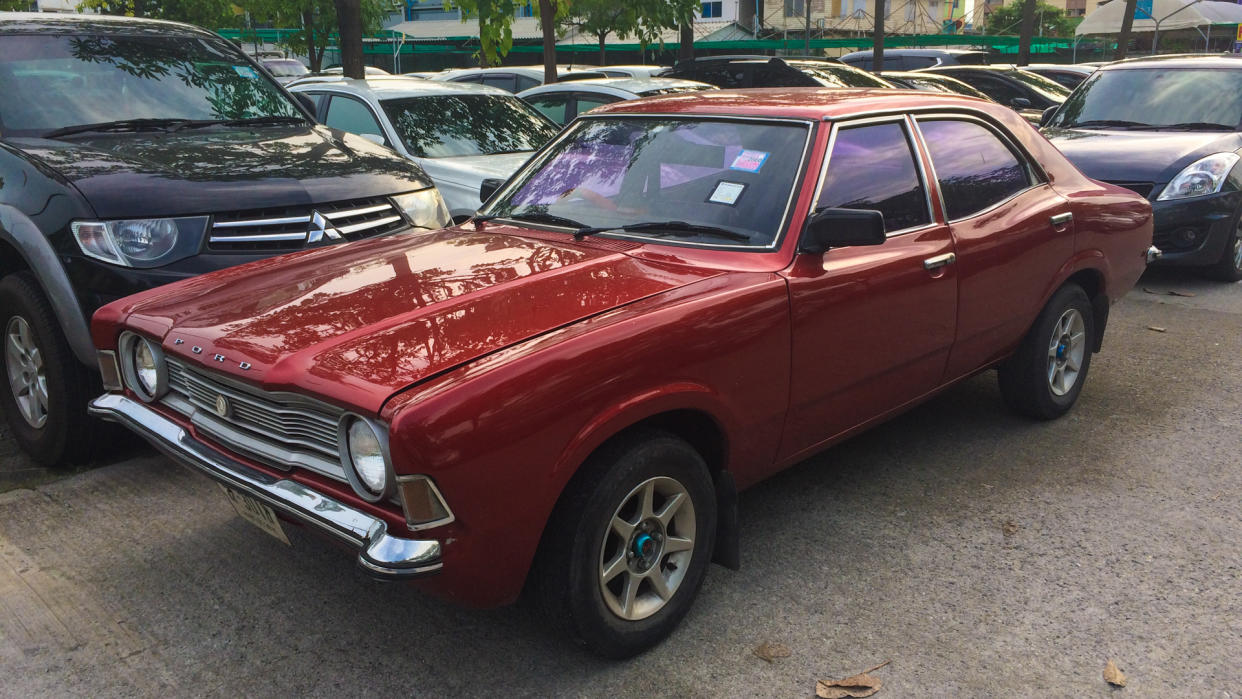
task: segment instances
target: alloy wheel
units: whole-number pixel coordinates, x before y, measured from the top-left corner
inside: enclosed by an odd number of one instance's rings
[[[1071,391],[1079,378],[1086,350],[1086,340],[1085,323],[1082,315],[1075,307],[1065,311],[1054,326],[1048,350],[1047,363],[1047,376],[1050,389],[1054,395],[1063,396]]]
[[[665,607],[684,580],[693,556],[696,531],[695,509],[687,489],[676,479],[665,477],[655,477],[642,482],[624,497],[612,517],[600,551],[598,574],[601,595],[610,611],[622,620],[635,621],[649,617]]]
[[[48,414],[48,396],[46,375],[41,352],[28,322],[20,316],[14,316],[7,323],[5,335],[5,362],[10,388],[19,413],[32,428],[39,429],[46,423]]]

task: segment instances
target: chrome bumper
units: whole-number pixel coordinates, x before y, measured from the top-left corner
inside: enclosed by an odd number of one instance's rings
[[[1161,257],[1163,253],[1157,246],[1151,245],[1146,252],[1145,256],[1147,264],[1151,264]]]
[[[181,426],[140,402],[119,394],[108,393],[97,398],[89,404],[89,412],[101,418],[120,423],[143,437],[159,450],[179,462],[202,472],[230,488],[255,498],[300,522],[335,536],[358,550],[358,563],[368,574],[385,579],[405,579],[431,573],[441,568],[441,547],[439,541],[406,539],[388,535],[384,521],[321,494],[295,481],[271,476],[219,453],[196,440]]]

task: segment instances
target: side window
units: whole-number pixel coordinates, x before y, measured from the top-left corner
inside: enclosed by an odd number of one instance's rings
[[[328,126],[356,134],[368,134],[383,137],[383,132],[369,108],[359,101],[351,98],[333,95],[329,104],[324,123]]]
[[[920,120],[919,125],[924,137],[946,204],[949,220],[955,220],[967,217],[1002,201],[1030,186],[1031,182],[1028,167],[991,130],[977,123],[958,120]]]
[[[485,74],[482,79],[482,83],[485,85],[502,89],[512,93],[515,87],[513,74]]]
[[[581,115],[597,107],[614,102],[619,100],[619,98],[607,95],[596,94],[576,93],[576,115]]]
[[[1007,82],[990,76],[981,76],[972,84],[998,103],[1009,106],[1015,98],[1027,98],[1026,94]]]
[[[905,56],[905,70],[915,70],[934,66],[937,62],[934,57],[926,56]]]
[[[743,65],[723,63],[715,66],[706,66],[700,69],[694,79],[728,89],[745,87],[745,70]]]
[[[558,124],[564,124],[568,122],[566,110],[569,99],[566,93],[551,93],[531,97],[526,101],[544,115]]]
[[[534,79],[524,75],[516,75],[516,88],[518,92],[540,85],[541,83]]]
[[[479,74],[470,74],[465,76],[453,78],[449,81],[455,82],[478,83],[482,80],[482,76]]]
[[[904,128],[899,122],[856,127],[844,127],[836,134],[817,208],[873,209],[883,212],[886,232],[890,232],[927,224],[931,221],[925,187],[919,176],[911,147]]]

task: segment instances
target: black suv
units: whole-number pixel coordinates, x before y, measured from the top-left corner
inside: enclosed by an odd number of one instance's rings
[[[184,24],[116,17],[0,13],[0,280],[0,329],[8,391],[0,387],[0,402],[16,441],[40,463],[51,465],[88,459],[100,430],[86,415],[85,405],[100,383],[88,319],[97,307],[128,294],[201,273],[307,247],[445,224],[449,215],[431,181],[416,165],[365,139],[316,125],[305,108],[232,44],[212,33]]]
[[[803,87],[863,88],[893,88],[891,84],[866,72],[830,59],[812,58],[789,58],[758,56],[714,56],[681,61],[660,76],[705,82],[724,89],[745,88]]]

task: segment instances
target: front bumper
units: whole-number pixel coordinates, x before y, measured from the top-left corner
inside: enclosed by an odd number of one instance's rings
[[[1242,202],[1242,192],[1234,191],[1180,200],[1153,201],[1154,231],[1154,244],[1164,253],[1155,264],[1175,266],[1201,266],[1213,264],[1219,260],[1233,231]],[[1153,190],[1153,195],[1164,188],[1158,187]]]
[[[119,423],[140,435],[159,450],[180,463],[202,472],[228,487],[257,499],[297,521],[343,541],[358,552],[358,564],[370,575],[385,579],[408,579],[433,573],[442,567],[440,541],[406,539],[388,535],[386,523],[339,501],[326,497],[303,484],[269,475],[219,453],[198,441],[177,423],[137,401],[120,394],[108,393],[90,402],[89,413]]]

